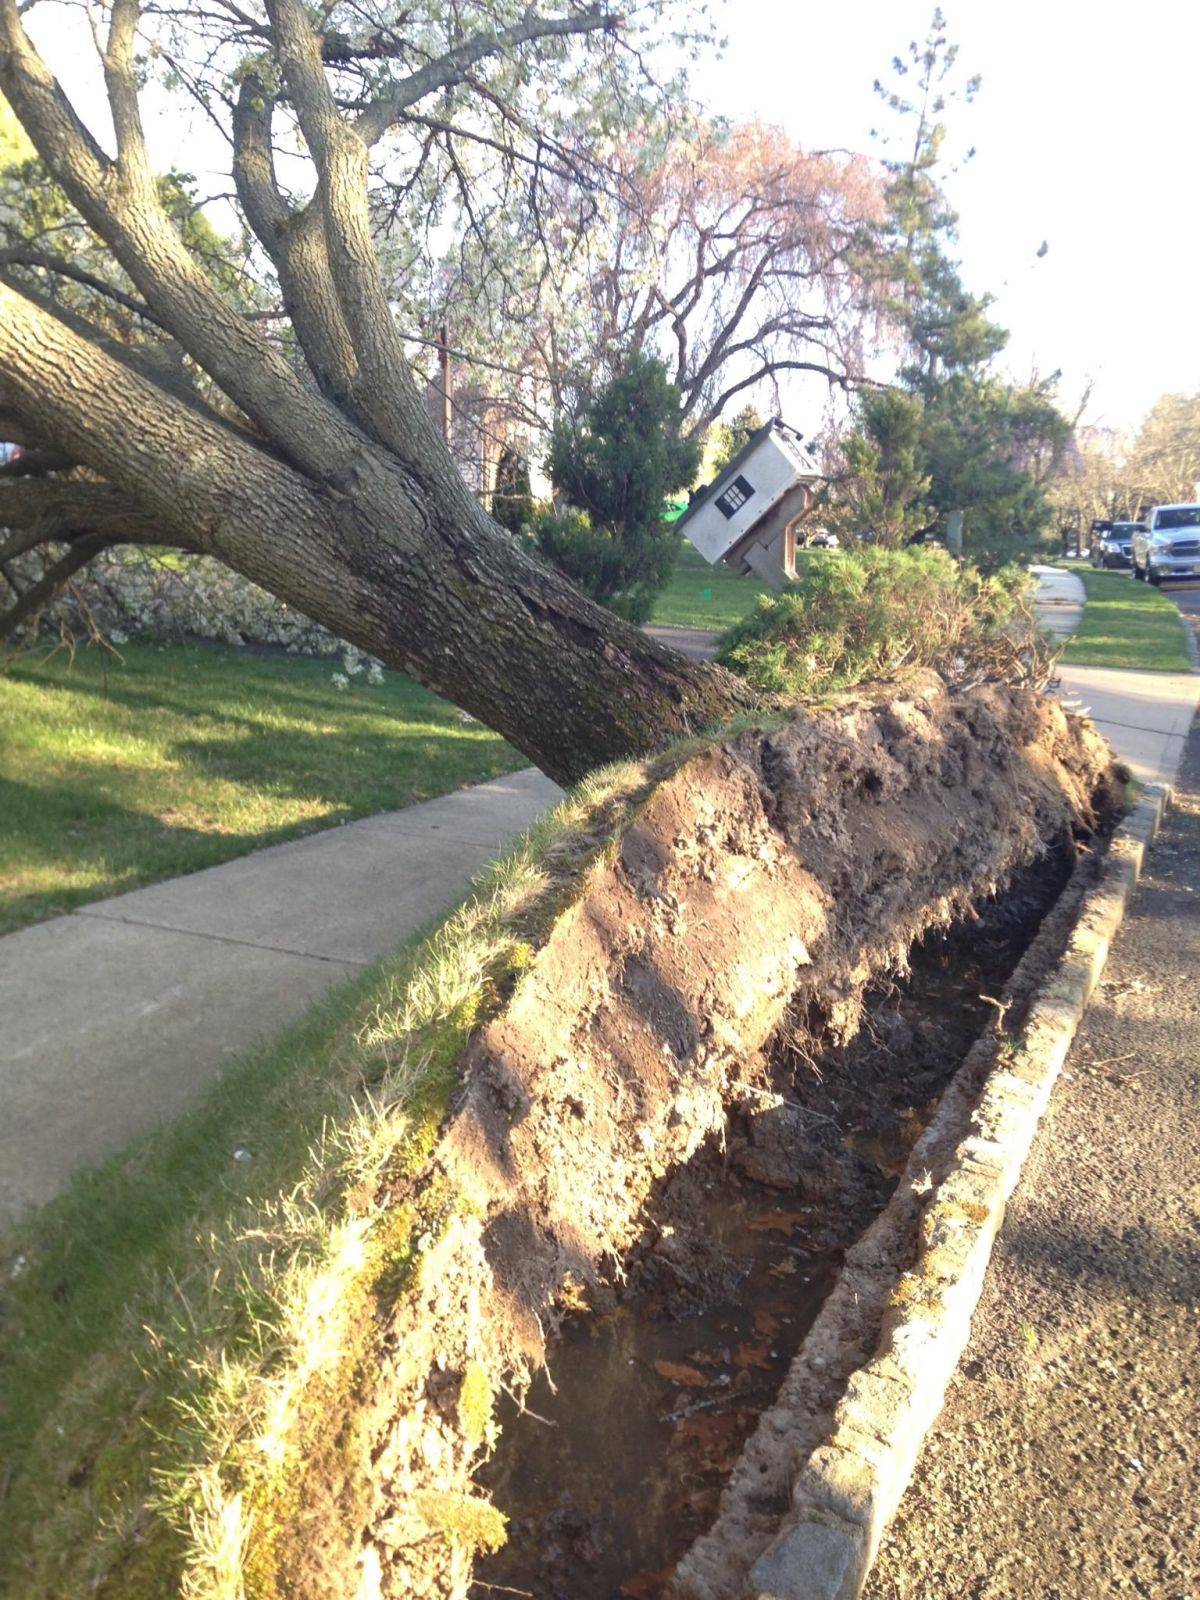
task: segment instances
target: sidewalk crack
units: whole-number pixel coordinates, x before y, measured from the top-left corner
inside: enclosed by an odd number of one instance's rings
[[[193,937],[244,948],[263,950],[356,969],[360,969],[372,964],[366,959],[344,958],[232,936],[185,928],[144,919],[125,917],[87,907],[80,907],[72,915],[111,921],[127,926],[145,928]]]

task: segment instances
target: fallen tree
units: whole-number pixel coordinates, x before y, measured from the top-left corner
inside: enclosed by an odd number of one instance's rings
[[[192,1596],[456,1596],[464,1593],[475,1552],[503,1538],[503,1518],[472,1486],[472,1470],[495,1441],[494,1400],[529,1379],[558,1320],[619,1277],[655,1186],[723,1131],[729,1111],[766,1080],[766,1055],[785,1018],[800,1053],[853,1035],[867,985],[902,968],[914,939],[964,918],[1029,864],[1073,854],[1120,805],[1121,789],[1099,736],[1032,690],[988,686],[953,695],[931,677],[714,741],[693,743],[601,776],[434,938],[401,983],[370,1000],[347,1053],[312,1065],[323,1095],[306,1108],[303,1085],[284,1085],[260,1107],[261,1127],[237,1126],[264,1171],[258,1200],[232,1206],[223,1187],[202,1213],[181,1217],[171,1275],[41,1409],[10,1492],[24,1531],[8,1550],[26,1597],[183,1591]],[[281,1094],[291,1123],[317,1122],[310,1154],[272,1169]]]
[[[53,179],[115,264],[121,283],[89,279],[89,289],[154,333],[147,343],[113,337],[102,319],[49,296],[39,272],[57,281],[54,262],[0,261],[0,433],[28,445],[39,472],[0,483],[0,566],[37,545],[53,549],[43,581],[20,594],[0,622],[11,629],[112,540],[166,544],[216,557],[366,652],[406,672],[502,733],[554,778],[572,781],[600,762],[655,748],[749,704],[748,690],[729,674],[682,659],[583,597],[562,577],[529,557],[481,510],[456,469],[411,373],[378,268],[367,170],[390,134],[420,122],[431,102],[462,89],[496,112],[509,143],[529,135],[506,66],[560,58],[565,41],[617,39],[619,17],[601,8],[571,5],[555,15],[513,6],[430,58],[426,41],[442,26],[411,15],[371,30],[351,10],[322,13],[320,28],[300,0],[271,0],[256,20],[232,6],[166,21],[216,72],[206,104],[231,96],[232,173],[242,212],[275,276],[281,303],[273,326],[227,296],[188,245],[156,179],[139,108],[139,0],[112,0],[101,60],[117,150],[110,156],[88,130],[27,36],[19,0],[0,0],[0,86]],[[294,201],[275,173],[279,149],[305,154],[316,186],[310,198]],[[499,63],[499,86],[480,76]]]

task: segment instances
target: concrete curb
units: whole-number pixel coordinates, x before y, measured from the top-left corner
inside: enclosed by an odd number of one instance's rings
[[[863,1588],[884,1530],[898,1505],[965,1347],[996,1234],[1088,1000],[1092,994],[1168,799],[1168,790],[1155,785],[1116,832],[1097,883],[1084,896],[1066,951],[1036,992],[1020,1033],[1003,1047],[970,1116],[970,1133],[958,1143],[935,1184],[923,1165],[937,1148],[941,1119],[955,1116],[951,1093],[915,1148],[892,1205],[910,1203],[913,1192],[922,1195],[916,1261],[893,1285],[875,1355],[851,1374],[822,1441],[801,1463],[793,1481],[791,1511],[786,1524],[753,1564],[745,1593],[757,1600],[855,1600]],[[856,1250],[846,1263],[850,1273],[869,1264],[855,1261]]]
[[[1200,622],[1194,621],[1190,615],[1180,610],[1179,619],[1184,633],[1185,647],[1193,672],[1200,673]]]

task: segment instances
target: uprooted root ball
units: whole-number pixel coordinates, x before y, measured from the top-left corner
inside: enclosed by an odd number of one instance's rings
[[[469,1045],[459,1100],[421,1187],[454,1197],[410,1294],[382,1309],[378,1350],[359,1394],[358,1462],[339,1461],[336,1488],[324,1475],[303,1493],[296,1526],[310,1527],[313,1510],[338,1537],[284,1548],[285,1591],[300,1596],[356,1591],[364,1562],[366,1591],[399,1596],[463,1593],[474,1545],[497,1535],[469,1479],[488,1431],[469,1417],[483,1383],[521,1385],[541,1359],[556,1320],[621,1265],[652,1187],[722,1128],[740,1086],[763,1075],[763,1053],[785,1015],[820,1014],[824,1043],[853,1036],[871,976],[902,964],[914,939],[959,917],[1031,862],[1091,831],[1120,801],[1107,750],[1091,729],[1029,691],[985,688],[951,698],[933,681],[916,694],[798,716],[776,732],[746,731],[693,757],[655,789],[612,851],[592,866],[579,896],[554,925],[501,1011]]]

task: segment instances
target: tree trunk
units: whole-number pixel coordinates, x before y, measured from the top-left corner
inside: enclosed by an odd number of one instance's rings
[[[644,751],[722,720],[751,703],[745,684],[718,669],[687,661],[584,597],[561,576],[530,558],[477,505],[450,462],[431,455],[420,477],[374,440],[356,438],[353,463],[332,483],[319,483],[151,386],[23,298],[0,285],[0,366],[9,400],[43,432],[129,497],[131,538],[150,510],[165,542],[211,554],[339,635],[450,700],[502,734],[559,783],[570,783],[601,763]],[[47,515],[67,500],[62,482],[25,480],[0,494],[0,518],[13,527],[19,493],[24,521],[39,492]]]

